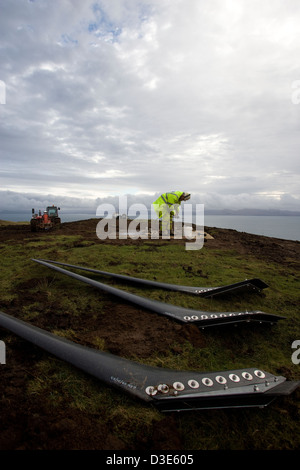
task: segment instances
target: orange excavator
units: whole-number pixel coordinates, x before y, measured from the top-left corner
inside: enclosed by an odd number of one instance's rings
[[[55,227],[59,227],[61,223],[61,220],[57,212],[61,209],[58,207],[53,205],[47,207],[43,214],[42,214],[40,209],[38,213],[35,213],[34,207],[32,210],[32,217],[30,223],[32,232],[35,232],[39,230],[47,230],[51,229]]]

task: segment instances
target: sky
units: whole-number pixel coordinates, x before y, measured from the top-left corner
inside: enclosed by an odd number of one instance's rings
[[[191,202],[203,203],[206,209],[236,209],[247,208],[300,210],[299,162],[300,138],[300,0],[71,0],[0,0],[0,209],[17,210],[51,203],[65,207],[83,209],[127,195],[134,202],[153,202],[159,194],[175,189],[192,193]]]

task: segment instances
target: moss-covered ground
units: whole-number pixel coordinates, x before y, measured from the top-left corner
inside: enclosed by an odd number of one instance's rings
[[[257,367],[292,380],[300,380],[300,365],[292,362],[292,343],[300,338],[299,297],[299,243],[262,237],[214,228],[207,229],[214,238],[206,242],[201,250],[186,250],[183,241],[141,240],[99,240],[95,235],[95,220],[65,225],[54,232],[32,234],[27,226],[2,225],[0,241],[1,270],[0,275],[0,310],[69,339],[143,363],[160,367],[205,371]],[[287,397],[276,400],[266,408],[208,410],[166,414],[126,396],[21,339],[0,327],[0,339],[6,343],[6,364],[0,365],[1,380],[0,389],[1,420],[0,427],[0,449],[213,450],[298,449],[300,444],[299,406],[299,390]],[[142,310],[98,290],[34,263],[33,258],[49,259],[157,281],[196,286],[218,286],[257,276],[270,285],[260,293],[248,293],[207,299],[185,294],[121,283],[95,274],[90,277],[147,297],[189,308],[210,311],[260,310],[286,317],[273,326],[247,325],[199,330],[176,324],[171,320]]]

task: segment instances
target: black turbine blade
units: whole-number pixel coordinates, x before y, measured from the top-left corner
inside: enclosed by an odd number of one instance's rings
[[[97,281],[64,269],[60,267],[38,259],[32,259],[36,262],[49,268],[88,284],[134,304],[161,315],[172,318],[174,320],[183,323],[192,323],[202,328],[220,325],[236,324],[242,322],[249,322],[253,321],[261,323],[273,323],[284,318],[273,314],[268,314],[258,310],[254,311],[224,312],[208,312],[184,308],[154,300],[148,299],[99,282]]]
[[[162,412],[171,411],[194,410],[213,408],[265,407],[278,397],[291,394],[298,387],[300,382],[287,382],[285,377],[273,375],[258,368],[249,368],[215,372],[179,371],[148,366],[78,344],[29,324],[4,313],[0,311],[0,326],[9,330],[15,334],[107,384],[147,404],[152,404]]]
[[[86,267],[63,263],[51,260],[40,259],[43,261],[54,264],[86,271],[89,272],[111,277],[119,280],[151,287],[193,294],[203,297],[211,297],[230,292],[250,290],[251,291],[261,291],[269,286],[263,281],[257,278],[248,279],[227,285],[215,287],[196,287],[173,284],[138,278],[109,272]]]

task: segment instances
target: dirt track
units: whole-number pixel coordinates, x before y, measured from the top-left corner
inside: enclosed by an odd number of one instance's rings
[[[54,415],[44,405],[42,398],[30,401],[22,392],[26,387],[27,375],[31,373],[32,365],[39,361],[43,354],[40,349],[34,347],[21,339],[16,338],[9,350],[6,365],[1,365],[0,401],[1,415],[0,450],[19,449],[77,449],[128,450],[123,441],[111,433],[99,415],[91,415],[69,408],[58,407]],[[87,324],[82,325],[82,319],[74,319],[79,323],[74,326],[87,332],[87,325],[91,335],[96,335],[98,330],[102,330],[102,336],[109,351],[118,355],[130,356],[134,343],[134,351],[137,357],[147,357],[153,350],[153,343],[159,355],[172,348],[172,344],[188,339],[191,343],[200,346],[206,343],[204,336],[200,335],[198,329],[183,327],[162,317],[157,317],[154,323],[151,315],[141,315],[141,311],[129,305],[125,306],[129,315],[124,315],[124,305],[120,307],[112,302],[115,320],[112,326],[108,315],[103,318],[101,324],[86,317]],[[300,246],[298,242],[282,240],[241,233],[231,230],[206,228],[214,238],[206,243],[206,249],[232,248],[245,257],[253,255],[260,259],[276,261],[282,266],[296,266],[294,261],[300,259]],[[174,424],[172,416],[167,416],[154,427],[151,438],[141,435],[137,436],[136,449],[146,449],[181,449],[181,437]],[[44,233],[31,233],[29,226],[0,226],[0,243],[14,244],[24,239],[38,239],[44,237]],[[68,235],[81,235],[84,239],[99,242],[95,233],[95,220],[63,224],[59,234]],[[13,315],[21,305],[33,302],[27,284],[19,284],[19,299],[9,304],[0,301],[0,309]],[[69,319],[58,314],[53,305],[47,312],[47,323],[51,322],[57,328],[70,328]],[[100,243],[124,244],[140,244],[143,240],[102,240]],[[91,338],[86,333],[80,339],[88,344]],[[5,330],[0,329],[2,339],[9,335]],[[41,321],[35,325],[46,328],[48,326]],[[174,240],[173,243],[182,243],[182,240]],[[125,323],[130,317],[130,327]]]

